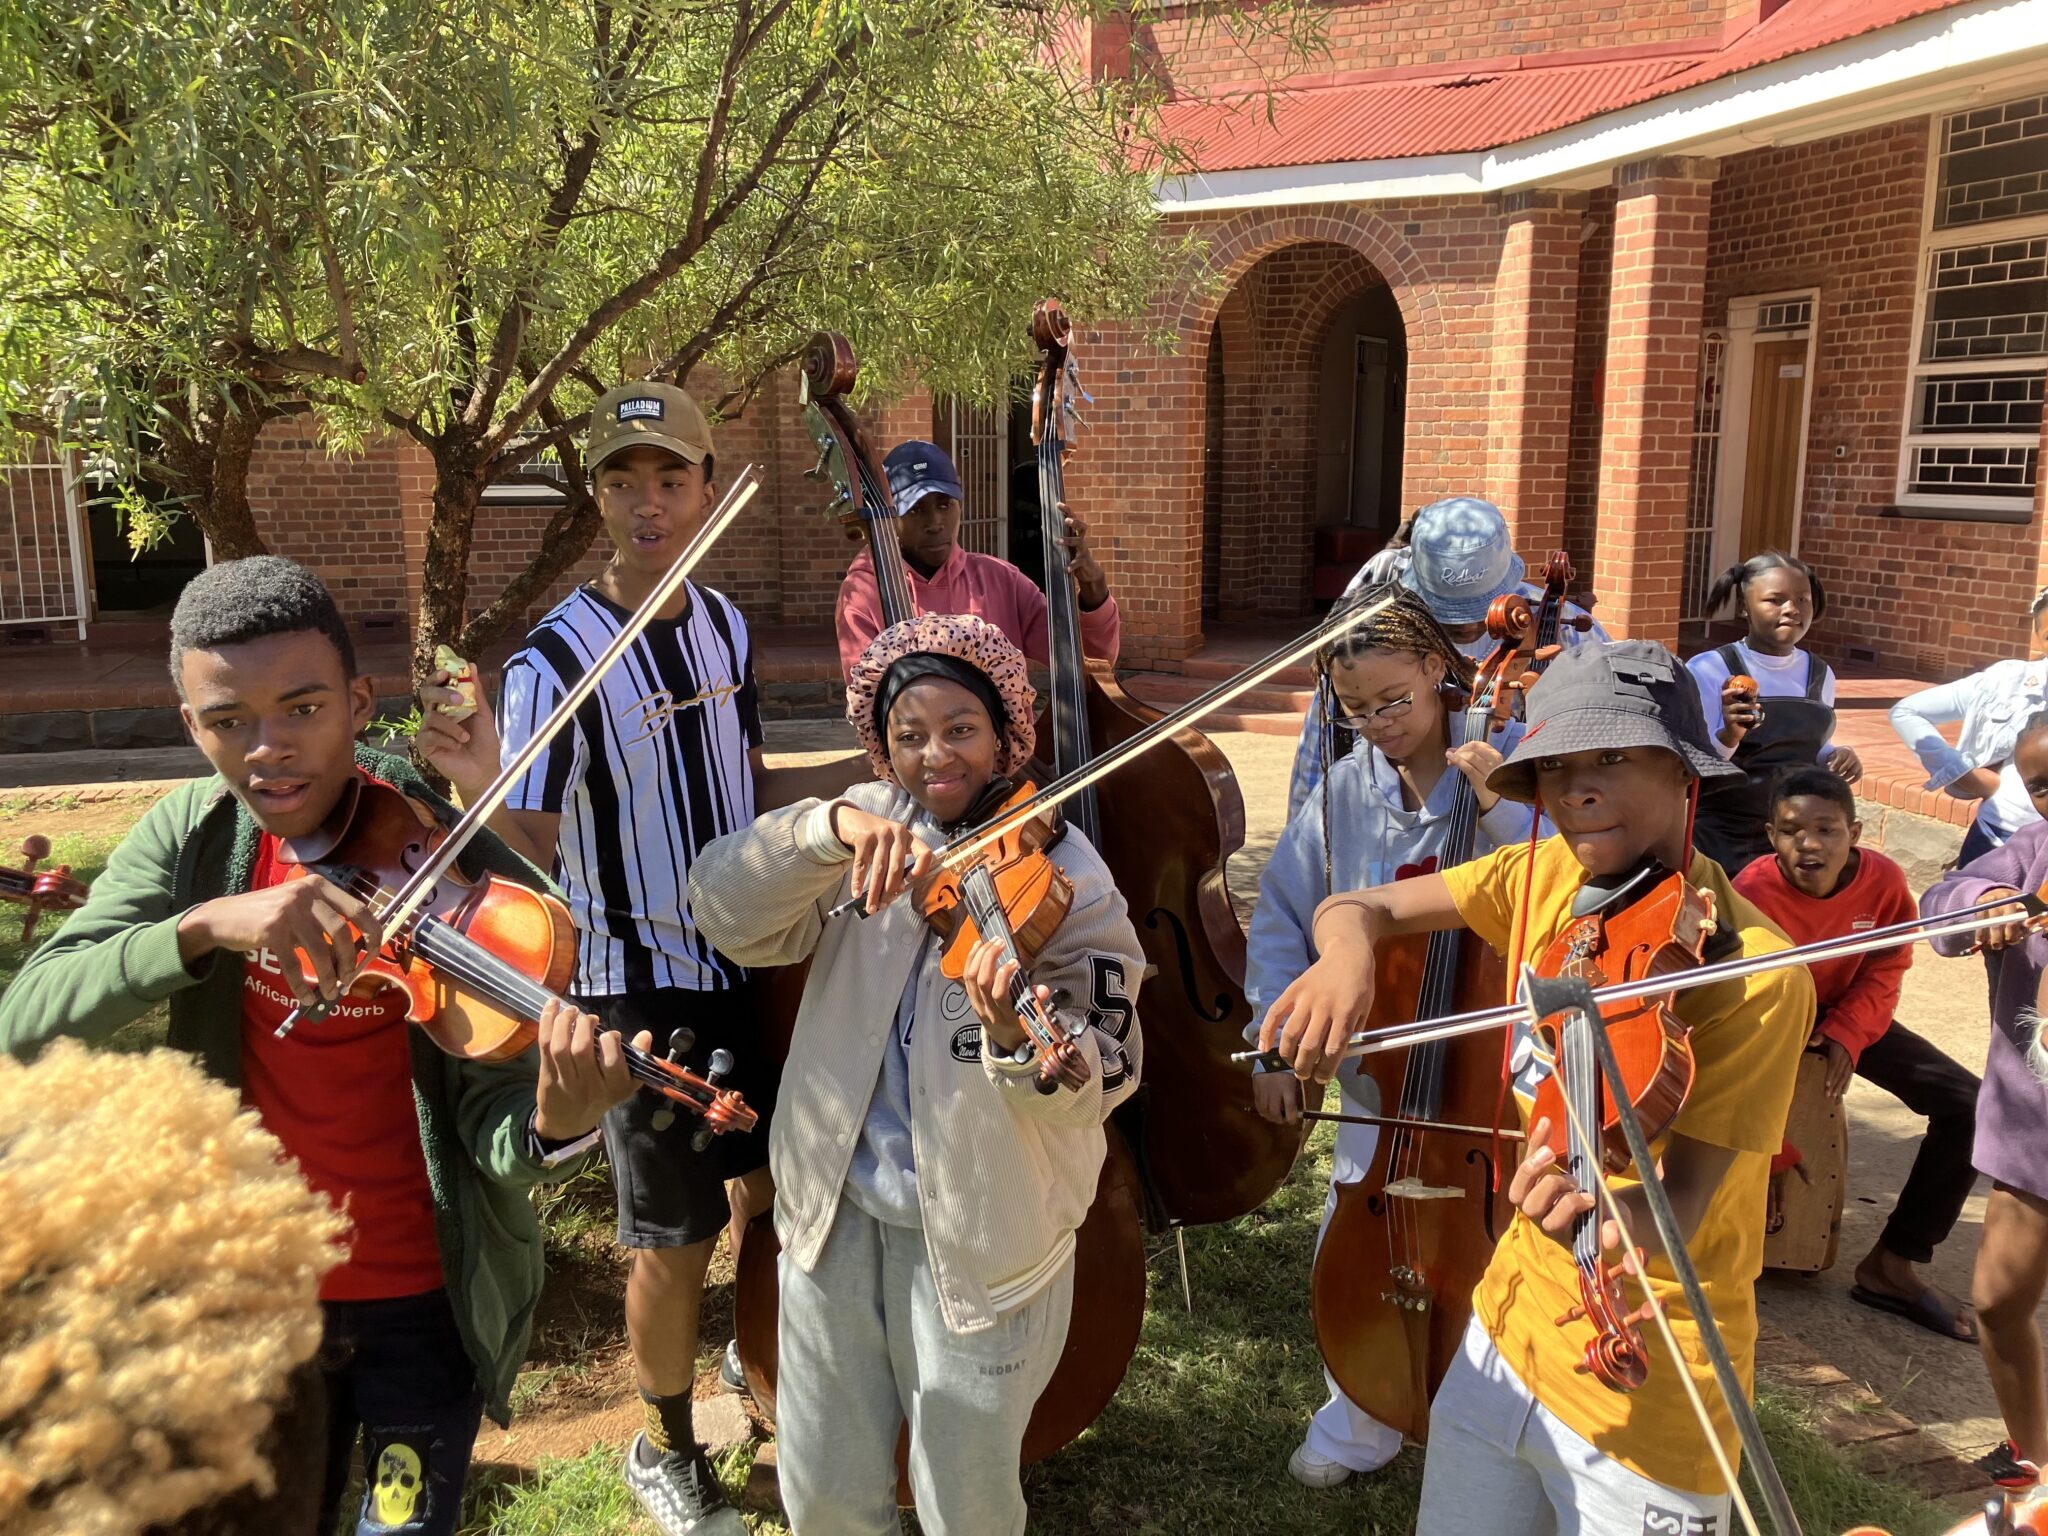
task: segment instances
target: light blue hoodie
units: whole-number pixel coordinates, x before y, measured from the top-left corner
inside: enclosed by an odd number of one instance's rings
[[[1449,833],[1449,820],[1461,774],[1447,769],[1420,810],[1404,809],[1400,779],[1390,761],[1363,739],[1312,790],[1288,822],[1263,873],[1248,940],[1247,993],[1254,1015],[1245,1037],[1254,1042],[1270,1005],[1313,962],[1312,925],[1315,909],[1332,891],[1359,890],[1427,871],[1413,867],[1440,856]],[[1474,855],[1528,839],[1533,808],[1502,798],[1477,824]],[[1513,721],[1490,740],[1504,755],[1512,751],[1524,728]],[[1324,797],[1331,796],[1329,882],[1324,876]],[[1359,1108],[1349,1085],[1360,1063],[1352,1061],[1338,1074],[1337,1083]],[[1466,740],[1463,715],[1453,712],[1449,729],[1454,745]]]

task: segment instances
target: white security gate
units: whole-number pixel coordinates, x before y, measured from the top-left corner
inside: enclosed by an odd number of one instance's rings
[[[84,638],[88,605],[84,549],[76,482],[67,456],[38,441],[21,462],[0,463],[0,625],[74,623],[80,638]]]
[[[1705,596],[1713,578],[1717,481],[1723,413],[1726,336],[1721,330],[1708,330],[1702,335],[1692,443],[1690,484],[1683,538],[1683,586],[1681,596],[1681,619],[1690,620],[1704,618]]]
[[[965,496],[959,544],[968,550],[1008,558],[1009,510],[1008,418],[1006,411],[949,398],[935,402],[935,428],[956,466]]]

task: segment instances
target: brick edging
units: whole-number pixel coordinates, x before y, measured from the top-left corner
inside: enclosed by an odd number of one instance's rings
[[[1930,1500],[1952,1508],[1974,1510],[1995,1492],[1995,1485],[1954,1450],[1888,1406],[1803,1343],[1765,1323],[1760,1323],[1756,1350],[1757,1376],[1801,1398],[1816,1415],[1818,1433],[1867,1475],[1891,1477]]]

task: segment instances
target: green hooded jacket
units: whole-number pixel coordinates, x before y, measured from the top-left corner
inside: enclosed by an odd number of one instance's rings
[[[180,959],[176,929],[181,915],[201,901],[248,890],[259,846],[258,827],[218,776],[181,786],[153,805],[115,850],[84,904],[30,959],[0,997],[0,1048],[25,1059],[59,1035],[96,1042],[168,999],[170,1046],[195,1054],[211,1076],[240,1085],[243,967],[240,956],[215,952],[193,972]],[[491,1418],[508,1423],[510,1391],[526,1351],[543,1278],[542,1238],[528,1192],[535,1183],[575,1172],[584,1158],[549,1169],[535,1159],[528,1136],[537,1084],[537,1052],[491,1065],[444,1055],[421,1030],[409,1035],[419,1133],[432,1189],[446,1285]],[[487,871],[542,889],[544,877],[486,831],[470,842],[459,864],[470,879]],[[404,760],[358,747],[357,764],[452,822],[456,816]]]

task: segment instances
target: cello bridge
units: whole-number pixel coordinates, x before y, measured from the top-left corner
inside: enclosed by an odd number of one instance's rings
[[[1429,1185],[1416,1177],[1406,1177],[1391,1182],[1384,1186],[1383,1195],[1388,1198],[1416,1200],[1456,1200],[1465,1198],[1468,1191],[1460,1187]]]

